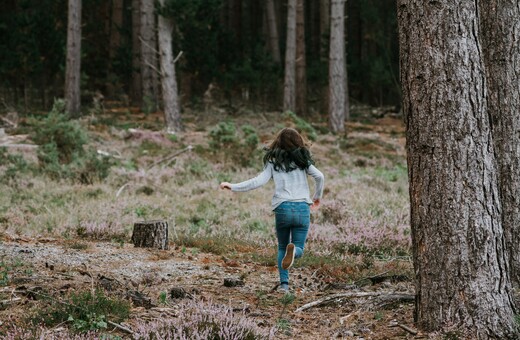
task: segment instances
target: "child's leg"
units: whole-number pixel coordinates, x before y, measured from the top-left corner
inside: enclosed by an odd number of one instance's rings
[[[289,283],[289,275],[288,270],[282,269],[282,261],[285,255],[286,250],[288,243],[289,245],[291,230],[290,226],[287,222],[289,216],[282,211],[276,213],[276,231],[278,242],[278,250],[277,261],[280,278],[280,283]]]
[[[299,216],[298,221],[299,223],[291,228],[292,243],[296,244],[295,245],[295,258],[299,258],[303,256],[303,252],[307,236],[309,230],[310,220],[310,211],[309,206],[305,204],[299,211]]]

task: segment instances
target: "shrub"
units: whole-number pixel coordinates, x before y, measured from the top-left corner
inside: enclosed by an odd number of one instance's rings
[[[258,327],[254,321],[249,319],[242,313],[234,313],[231,308],[201,301],[189,301],[179,305],[178,315],[183,316],[178,318],[163,320],[147,323],[142,322],[137,325],[137,330],[134,336],[137,339],[213,339],[217,340],[232,339],[242,339],[246,340],[267,339],[274,338],[274,330],[264,330]]]
[[[54,300],[50,300],[50,306],[37,312],[33,319],[34,322],[45,324],[47,326],[54,326],[66,322],[70,322],[74,330],[80,332],[107,328],[107,320],[117,322],[121,322],[128,318],[130,310],[130,303],[124,300],[115,299],[107,296],[100,289],[94,293],[87,291],[70,294],[65,302],[61,302]]]
[[[30,168],[28,164],[21,155],[15,154],[10,154],[5,147],[0,147],[0,170],[4,170],[0,176],[0,180],[13,180],[21,173],[26,173]]]
[[[232,122],[221,122],[210,131],[210,143],[209,143],[212,153],[218,155],[225,160],[241,166],[248,166],[252,164],[255,159],[255,153],[257,153],[257,147],[259,143],[259,138],[255,128],[250,125],[246,125],[242,126],[241,130],[237,131],[235,124]]]
[[[101,180],[107,177],[111,164],[108,158],[99,158],[95,150],[91,149],[84,149],[88,139],[86,130],[76,121],[72,121],[64,111],[63,101],[57,100],[48,116],[40,122],[32,121],[36,126],[31,135],[32,140],[41,146],[38,150],[38,158],[41,170],[53,179],[59,179],[63,178],[68,179],[84,184],[91,184],[97,180]]]

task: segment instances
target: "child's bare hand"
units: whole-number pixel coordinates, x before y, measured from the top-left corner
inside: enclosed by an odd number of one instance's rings
[[[317,210],[319,208],[320,204],[320,199],[314,199],[313,202],[315,202],[311,205],[311,209],[313,210]]]
[[[220,189],[225,190],[225,189],[230,190],[231,190],[231,184],[228,182],[223,182],[221,183],[220,184]]]

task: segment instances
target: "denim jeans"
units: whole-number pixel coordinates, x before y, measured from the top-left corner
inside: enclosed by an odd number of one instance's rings
[[[289,275],[288,270],[283,270],[281,267],[282,260],[285,255],[287,245],[291,242],[295,244],[295,258],[299,258],[302,257],[310,223],[310,209],[308,203],[304,202],[284,202],[275,209],[276,230],[278,241],[278,267],[281,283],[289,283]]]

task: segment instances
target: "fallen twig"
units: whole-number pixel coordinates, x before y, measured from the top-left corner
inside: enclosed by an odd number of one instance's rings
[[[408,332],[413,335],[417,335],[418,333],[418,331],[411,328],[407,326],[396,322],[396,323],[391,324],[390,327],[399,327],[404,330]]]
[[[134,332],[128,328],[125,327],[119,324],[108,320],[107,323],[113,326],[130,334],[134,334]]]
[[[146,172],[147,171],[151,169],[157,165],[165,161],[170,160],[183,153],[187,151],[190,151],[194,148],[190,145],[185,148],[159,160],[153,163],[153,164],[146,168]]]
[[[380,297],[385,300],[389,299],[393,299],[406,300],[413,301],[415,297],[411,294],[399,294],[380,292],[347,292],[343,293],[339,293],[328,296],[304,305],[298,308],[295,312],[300,312],[313,307],[319,306],[336,299],[347,298],[375,297]]]

